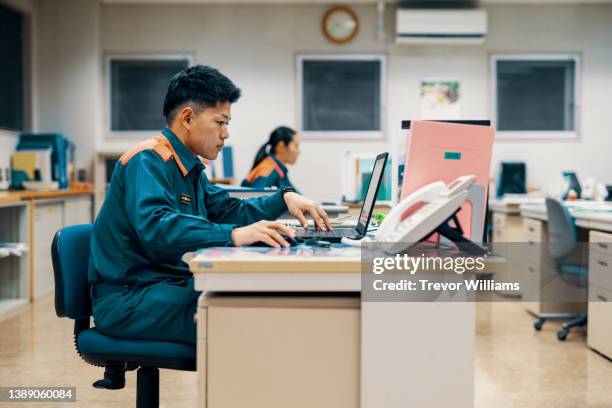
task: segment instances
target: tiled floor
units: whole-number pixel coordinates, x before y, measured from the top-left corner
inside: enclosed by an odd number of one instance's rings
[[[520,303],[478,303],[477,308],[477,330],[475,388],[476,408],[531,407],[579,408],[589,407],[596,408],[612,407],[612,363],[588,348],[584,331],[573,332],[565,343],[558,342],[555,335],[560,323],[547,323],[541,332],[534,332],[532,325],[533,318],[525,312]],[[48,404],[49,407],[131,407],[135,405],[135,373],[128,373],[126,389],[119,391],[97,390],[91,387],[91,383],[102,376],[102,369],[84,364],[73,349],[72,321],[55,317],[52,296],[47,296],[0,323],[0,386],[77,386],[77,403]],[[161,370],[161,406],[170,408],[191,407],[196,406],[196,373]],[[46,404],[32,404],[40,408]],[[17,407],[27,407],[26,403]]]

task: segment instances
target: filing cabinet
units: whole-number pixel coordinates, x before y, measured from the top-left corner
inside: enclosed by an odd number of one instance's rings
[[[200,408],[229,408],[245,406],[273,408],[298,407],[358,408],[360,397],[360,297],[304,297],[292,298],[279,296],[253,297],[245,296],[205,295],[200,298],[197,312],[198,344],[198,358],[198,390]]]
[[[612,358],[612,234],[595,231],[591,231],[589,238],[589,293],[587,339],[589,347],[601,353],[609,358]]]
[[[503,243],[508,242],[521,242],[523,235],[523,218],[518,214],[512,214],[498,211],[494,211],[492,216],[493,220],[493,242],[499,242]]]
[[[524,263],[523,278],[521,288],[527,311],[538,317],[541,313],[576,313],[585,311],[585,304],[580,302],[554,302],[549,299],[575,299],[574,288],[553,284],[557,282],[554,264],[548,253],[548,248],[546,244],[549,240],[546,222],[530,218],[524,218],[523,225],[524,241],[526,245],[524,256]]]

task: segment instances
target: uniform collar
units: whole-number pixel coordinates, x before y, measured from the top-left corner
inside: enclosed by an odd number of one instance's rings
[[[188,173],[196,166],[204,170],[204,166],[201,160],[196,156],[191,153],[183,143],[172,131],[167,128],[162,129],[162,134],[167,138],[176,154],[176,158],[185,169]]]
[[[269,156],[280,168],[284,173],[286,175],[288,171],[287,167],[279,160],[278,160],[274,154],[270,153]]]

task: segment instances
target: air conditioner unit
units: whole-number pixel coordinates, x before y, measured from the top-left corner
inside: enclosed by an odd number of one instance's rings
[[[485,10],[481,9],[398,9],[396,25],[396,42],[414,44],[479,44],[485,41],[487,30],[487,14]]]

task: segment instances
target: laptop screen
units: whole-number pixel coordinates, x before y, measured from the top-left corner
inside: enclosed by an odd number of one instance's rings
[[[376,201],[376,197],[378,193],[388,156],[388,153],[382,153],[376,157],[376,159],[362,207],[356,228],[360,235],[365,235],[373,210]]]

